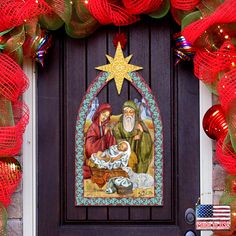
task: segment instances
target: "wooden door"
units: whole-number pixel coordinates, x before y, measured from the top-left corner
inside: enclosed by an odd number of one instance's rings
[[[171,39],[174,29],[170,16],[160,20],[154,20],[147,18],[136,24],[121,29],[128,35],[128,44],[124,54],[135,54],[131,64],[142,66],[144,70],[140,72],[151,88],[160,108],[164,132],[164,206],[155,206],[149,207],[135,206],[129,207],[75,206],[75,169],[74,165],[75,155],[75,127],[78,109],[87,88],[98,73],[93,67],[106,64],[105,54],[114,55],[115,48],[112,43],[113,35],[119,30],[112,26],[102,27],[88,38],[77,40],[69,38],[61,32],[57,32],[55,43],[44,68],[38,68],[38,236],[72,236],[76,235],[83,236],[131,235],[140,236],[146,235],[151,236],[171,236],[184,235],[189,229],[194,231],[194,225],[187,224],[184,219],[186,208],[193,208],[199,196],[199,91],[198,81],[193,77],[192,66],[187,62],[175,67]],[[119,99],[113,99],[113,95],[116,91],[114,83],[110,83],[99,96],[113,105],[114,113],[118,112],[115,107]],[[128,99],[134,96],[136,91],[125,81],[120,100]]]

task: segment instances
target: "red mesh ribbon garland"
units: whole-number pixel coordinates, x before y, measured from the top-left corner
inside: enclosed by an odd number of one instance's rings
[[[64,22],[69,23],[71,17],[72,5],[70,1],[66,0],[46,0],[46,1],[50,6],[53,10],[54,11],[49,14],[56,13]]]
[[[81,38],[86,37],[94,32],[100,25],[98,21],[91,15],[86,7],[85,8],[84,0],[78,0],[73,2],[73,7],[70,21],[69,23],[65,25],[66,32],[70,37],[77,38]]]
[[[24,0],[26,1],[18,0],[2,0],[0,6],[0,32],[13,27],[18,26],[24,23],[25,20],[31,19],[39,15],[48,13],[52,10],[44,0]]]
[[[24,92],[28,85],[28,80],[26,76],[20,67],[15,61],[5,54],[0,54],[0,95],[1,95],[8,99],[12,101],[16,101],[20,95]]]
[[[217,25],[222,24],[232,23],[236,22],[236,1],[234,0],[226,0],[223,4],[218,7],[215,12],[213,12],[210,16],[197,21],[184,28],[185,29],[181,32],[189,42],[193,45],[194,45],[197,39],[210,27],[217,24]]]
[[[188,11],[193,9],[197,6],[200,1],[201,0],[171,0],[171,4],[173,8],[179,9],[181,10]]]
[[[0,129],[0,156],[6,156],[6,157],[18,155],[20,151],[23,139],[23,134],[25,130],[26,125],[28,124],[29,116],[29,112],[28,108],[24,103],[20,102],[15,102],[13,103],[12,104],[12,109],[13,113],[14,125],[12,126],[5,126],[7,127],[1,126]],[[1,111],[1,113],[5,109],[0,107]]]
[[[17,188],[18,185],[21,180],[22,174],[21,168],[19,163],[15,158],[11,157],[6,158],[4,157],[0,157],[0,202],[7,208],[10,203],[12,194],[14,193]]]
[[[160,7],[163,2],[163,1],[167,1],[165,0],[131,0],[124,0],[122,1],[127,11],[131,14],[147,14],[153,12]]]
[[[232,147],[229,142],[225,141],[224,142],[224,137],[217,142],[216,153],[216,157],[218,161],[227,172],[228,173],[234,175],[236,175],[236,155],[232,148]]]
[[[236,69],[233,69],[225,74],[219,83],[218,88],[219,98],[226,115],[227,123],[228,121],[229,132],[231,143],[234,150],[236,153]]]
[[[224,73],[232,69],[235,64],[236,66],[236,49],[232,43],[228,41],[229,42],[225,42],[219,50],[215,52],[209,52],[205,50],[198,50],[194,58],[194,72],[195,76],[207,84],[210,84],[220,79],[220,72]]]
[[[200,1],[197,7],[197,8],[201,13],[203,17],[206,17],[213,13],[222,3],[224,1],[220,0],[213,0],[215,1],[209,0],[202,0],[204,1]]]
[[[170,10],[173,18],[176,22],[177,23],[180,25],[181,25],[181,23],[184,17],[192,12],[193,11],[185,11],[177,9],[171,6]]]
[[[139,17],[134,15],[130,14],[120,2],[121,1],[115,0],[91,0],[93,1],[88,1],[88,3],[84,5],[88,8],[88,9],[95,19],[99,21],[99,23],[104,25],[113,23],[113,24],[117,26],[128,25],[133,23],[139,20]]]
[[[228,113],[231,104],[236,98],[236,69],[234,69],[224,74],[223,78],[220,81],[218,85],[219,100],[220,100],[223,110],[224,108],[225,113]]]

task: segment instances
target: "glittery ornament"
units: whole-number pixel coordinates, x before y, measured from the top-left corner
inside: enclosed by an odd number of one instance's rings
[[[132,57],[132,55],[129,55],[129,56],[125,58],[122,51],[120,42],[119,44],[118,42],[118,46],[116,50],[115,56],[113,59],[111,56],[107,55],[106,56],[110,64],[105,65],[97,67],[95,68],[109,73],[107,80],[108,81],[112,80],[114,78],[116,85],[116,89],[117,87],[118,94],[120,94],[123,84],[124,79],[127,79],[128,81],[132,81],[131,77],[130,77],[129,73],[135,71],[142,69],[142,67],[137,66],[130,64],[129,63]]]
[[[113,40],[114,47],[117,48],[119,41],[121,45],[122,50],[123,49],[124,49],[127,43],[127,38],[125,33],[117,33]]]
[[[52,35],[47,32],[46,30],[43,30],[39,33],[40,34],[33,37],[28,37],[24,45],[24,53],[29,56],[33,59],[38,62],[43,66],[44,66],[44,60],[47,53],[49,49],[52,45]]]
[[[6,208],[9,205],[11,200],[11,196],[15,191],[20,181],[22,176],[22,172],[20,164],[15,158],[11,157],[0,157],[0,203],[1,201]]]
[[[221,105],[218,104],[213,106],[208,110],[204,116],[203,121],[203,128],[205,132],[208,136],[209,137],[213,139],[218,140],[222,137],[226,135],[228,131],[228,126],[226,122],[225,116],[223,111]]]
[[[176,65],[181,61],[188,61],[192,60],[195,54],[195,50],[191,45],[184,37],[185,36],[181,35],[181,32],[180,32],[173,35],[173,38],[175,42],[175,50],[174,50],[176,58]]]

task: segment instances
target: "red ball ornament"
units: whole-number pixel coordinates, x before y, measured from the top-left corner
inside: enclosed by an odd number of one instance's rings
[[[205,113],[203,120],[203,128],[205,132],[208,136],[209,137],[215,140],[219,140],[219,139],[227,134],[228,130],[228,124],[227,126],[225,115],[222,108],[220,104],[218,104],[213,106]]]

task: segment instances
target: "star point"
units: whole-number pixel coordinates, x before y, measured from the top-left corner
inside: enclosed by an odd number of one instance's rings
[[[129,64],[130,59],[131,61],[132,55],[129,55],[129,56],[125,58],[122,51],[120,43],[119,42],[113,59],[111,56],[107,55],[106,56],[110,64],[103,65],[95,68],[102,71],[108,72],[109,74],[107,81],[114,79],[116,86],[118,94],[120,94],[123,85],[124,79],[126,79],[131,82],[133,80],[132,79],[129,74],[131,72],[139,70],[144,68],[135,65]]]

